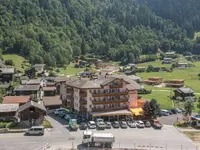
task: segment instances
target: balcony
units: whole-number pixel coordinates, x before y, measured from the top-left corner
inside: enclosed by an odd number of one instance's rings
[[[87,111],[87,108],[82,106],[80,106],[79,109],[79,111],[83,112]]]
[[[95,108],[95,107],[91,110],[95,112],[108,111],[114,111],[119,110],[128,109],[128,106],[113,106],[115,107],[111,107],[99,108]]]
[[[80,99],[80,104],[85,105],[87,104],[87,101],[82,99]]]
[[[109,85],[110,88],[122,88],[123,84],[117,84],[115,85]]]
[[[118,100],[106,100],[96,101],[92,101],[93,105],[103,104],[107,104],[118,103],[123,103],[128,102],[128,99],[120,99]]]
[[[122,92],[117,92],[103,93],[105,92],[99,93],[93,93],[92,96],[94,97],[98,97],[111,96],[115,96],[128,95],[128,92],[126,91]]]
[[[74,99],[72,95],[67,95],[66,98],[70,100],[73,100]]]
[[[87,97],[87,92],[84,92],[80,91],[79,95],[80,93],[80,97]]]

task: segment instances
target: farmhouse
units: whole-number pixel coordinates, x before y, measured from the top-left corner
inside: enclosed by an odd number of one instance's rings
[[[183,88],[179,88],[175,90],[174,89],[175,97],[175,98],[180,97],[182,97],[183,101],[184,100],[191,98],[193,99],[194,95],[194,91],[190,88],[186,88],[182,87]]]
[[[178,68],[188,68],[189,66],[189,64],[187,63],[178,63]]]
[[[3,82],[9,82],[13,80],[14,70],[14,68],[0,68],[0,81]]]
[[[184,86],[184,80],[182,79],[172,79],[174,80],[169,80],[165,82],[166,86],[168,87],[172,87],[179,88]]]
[[[41,73],[45,71],[45,64],[36,64],[32,67],[35,68],[36,72],[40,74]]]
[[[162,62],[164,64],[168,64],[172,63],[172,58],[164,58]]]
[[[162,83],[163,81],[162,77],[152,77],[148,78],[148,80],[144,80],[144,83],[151,85],[158,85]]]
[[[30,96],[5,96],[2,103],[5,104],[19,104],[19,106],[20,106],[26,103],[30,100]]]
[[[19,107],[19,104],[0,104],[0,120],[8,121],[15,120],[16,118],[17,111]]]

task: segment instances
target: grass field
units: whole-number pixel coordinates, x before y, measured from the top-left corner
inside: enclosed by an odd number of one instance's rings
[[[70,63],[65,70],[65,68],[59,68],[60,72],[58,73],[61,74],[73,76],[77,74],[77,73],[81,73],[80,72],[85,70],[85,68],[74,68],[75,63],[74,65],[74,63]]]
[[[163,80],[176,79],[184,79],[185,81],[185,86],[187,87],[191,87],[195,92],[200,93],[200,87],[199,85],[200,83],[198,75],[200,72],[200,62],[194,62],[196,63],[192,63],[196,66],[192,68],[178,69],[174,69],[173,72],[169,73],[170,72],[154,72],[146,73],[148,72],[141,73],[137,73],[138,76],[142,77],[142,79],[148,79],[149,77],[158,76],[163,78]]]
[[[5,54],[7,55],[3,55],[4,62],[6,60],[13,60],[14,64],[14,67],[18,70],[22,71],[23,73],[24,69],[25,69],[30,65],[27,63],[22,63],[27,60],[23,57],[15,54]],[[23,69],[21,64],[25,65],[24,66],[24,67]]]
[[[196,37],[200,37],[200,32],[195,32],[194,39],[195,40],[198,38]]]
[[[192,88],[196,93],[200,93],[200,81],[198,75],[200,72],[200,62],[194,62],[195,67],[191,68],[179,69],[174,69],[173,72],[169,73],[170,72],[156,72],[146,73],[148,72],[141,73],[137,73],[137,76],[141,77],[144,80],[150,78],[148,77],[158,76],[163,78],[163,80],[176,79],[184,79],[185,81],[185,86],[188,87]],[[172,96],[173,92],[170,93],[170,90],[175,90],[172,88],[164,87],[160,88],[151,86],[145,85],[145,88],[153,90],[151,94],[144,95],[140,95],[144,98],[142,99],[150,99],[154,98],[157,100],[161,107],[162,108],[166,109],[171,108],[173,107],[172,102],[169,98],[170,94],[171,94]],[[158,60],[154,62],[150,62],[137,65],[138,66],[142,66],[147,67],[148,65],[159,66],[164,66],[160,63],[162,62]],[[195,111],[196,113],[198,111],[195,106],[194,112]],[[167,91],[159,91],[161,90],[169,90]],[[167,67],[169,65],[163,65]],[[200,95],[197,95],[198,98]]]

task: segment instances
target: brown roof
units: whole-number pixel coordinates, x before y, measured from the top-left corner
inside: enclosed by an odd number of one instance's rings
[[[62,104],[60,98],[60,96],[45,96],[44,98],[43,96],[43,101],[45,106],[54,106],[61,105]]]
[[[6,104],[22,104],[28,102],[30,98],[30,96],[5,96],[3,102],[1,103]]]
[[[46,108],[42,105],[44,104],[40,104],[33,101],[28,101],[27,103],[19,107],[18,112],[21,112],[25,110],[26,109],[31,108],[29,107],[34,107],[39,109],[43,111],[46,111]]]
[[[43,87],[43,91],[55,91],[56,89],[56,87]]]

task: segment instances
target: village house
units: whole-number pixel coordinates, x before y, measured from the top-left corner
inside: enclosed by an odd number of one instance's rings
[[[34,67],[32,68],[35,68],[36,72],[40,74],[44,72],[45,70],[45,64],[36,64],[32,66]]]
[[[14,89],[14,91],[16,96],[23,96],[27,95],[29,96],[31,95],[35,97],[33,98],[40,99],[41,99],[42,95],[41,90],[41,86],[39,85],[21,85],[17,87]]]
[[[14,70],[14,68],[0,68],[0,82],[9,82],[13,80]]]
[[[164,58],[162,62],[162,64],[168,64],[172,63],[172,58]]]
[[[48,87],[50,86],[44,86],[42,89],[43,93],[43,96],[56,96],[57,92],[55,91],[58,89],[54,86],[50,87],[52,86]]]
[[[173,80],[169,80],[165,82],[165,85],[168,87],[172,87],[179,88],[184,86],[184,80],[182,79],[171,79]]]
[[[44,95],[43,100],[44,105],[48,111],[51,110],[55,110],[53,109],[60,108],[62,104],[62,103],[60,99],[60,96],[45,96]]]
[[[191,99],[193,99],[194,95],[194,91],[190,88],[186,88],[182,87],[183,88],[179,88],[175,90],[174,89],[175,98],[180,97],[184,100]]]
[[[144,83],[151,85],[158,85],[162,83],[163,81],[162,77],[152,77],[148,78],[148,80],[144,80]]]
[[[72,79],[67,82],[66,83],[66,99],[62,99],[63,103],[65,106],[70,108],[75,112],[80,114],[89,119],[89,118],[100,117],[109,117],[110,120],[113,117],[120,117],[129,116],[133,114],[129,111],[129,107],[137,107],[137,98],[138,100],[137,90],[141,87],[136,82],[132,80],[131,83],[130,83],[124,79],[127,79],[122,77],[117,77],[109,75],[100,75],[98,79],[93,80],[93,79],[88,80],[84,79]],[[126,86],[129,85],[128,87]]]
[[[178,63],[177,66],[179,68],[188,68],[189,66],[189,64],[187,63]]]
[[[0,120],[5,121],[15,121],[16,119],[17,111],[19,107],[19,104],[0,104]]]
[[[30,96],[5,96],[3,100],[2,104],[19,104],[19,106],[20,106],[26,103],[30,100]]]
[[[33,101],[28,101],[27,103],[19,107],[18,111],[17,111],[19,119],[20,126],[25,127],[37,126],[42,124],[43,122],[44,116],[46,113],[46,108],[42,105],[44,104],[40,104]]]
[[[165,55],[167,58],[174,58],[176,56],[176,52],[172,51],[168,52],[166,52]]]

